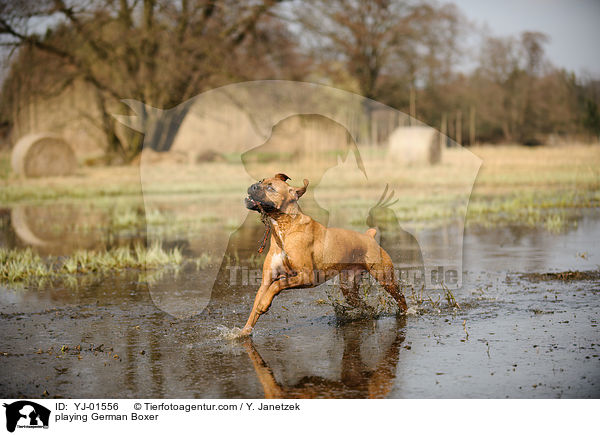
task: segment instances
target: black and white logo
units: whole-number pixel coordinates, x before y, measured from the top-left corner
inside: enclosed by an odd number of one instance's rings
[[[9,432],[14,432],[16,428],[48,428],[50,415],[51,411],[43,406],[31,401],[21,400],[8,404],[2,404],[6,409],[6,427]]]

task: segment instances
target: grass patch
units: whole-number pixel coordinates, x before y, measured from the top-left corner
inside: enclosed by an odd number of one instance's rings
[[[566,224],[565,219],[560,215],[554,214],[546,217],[545,223],[544,227],[550,232],[556,234],[561,232],[565,228]]]
[[[53,270],[52,266],[50,265],[30,249],[20,250],[11,250],[0,247],[0,281],[5,282],[12,283],[26,280],[32,277],[48,277],[52,274]]]
[[[182,264],[183,257],[179,247],[167,250],[162,247],[161,243],[156,242],[148,246],[136,244],[132,247],[120,247],[102,252],[80,250],[67,257],[55,257],[51,256],[43,258],[30,249],[12,249],[0,248],[0,282],[7,283],[26,283],[33,279],[46,278],[51,279],[66,275],[94,273],[130,269],[151,269],[169,266],[178,266]]]
[[[500,197],[494,197],[474,195],[471,199],[467,213],[467,225],[477,224],[489,227],[494,227],[507,224],[518,224],[523,226],[543,228],[553,233],[561,232],[569,226],[570,222],[569,215],[575,215],[578,209],[600,207],[600,202],[595,191],[552,191],[535,194],[528,192],[519,192]]]
[[[207,268],[209,266],[215,262],[214,257],[209,254],[205,252],[198,257],[191,261],[195,265],[196,271]]]

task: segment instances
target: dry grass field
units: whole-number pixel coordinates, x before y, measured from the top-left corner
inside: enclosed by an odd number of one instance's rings
[[[483,161],[474,184],[468,208],[468,222],[485,224],[506,222],[541,223],[535,217],[550,212],[600,206],[600,148],[596,145],[573,145],[557,147],[481,146],[469,149]],[[395,196],[400,199],[397,212],[400,220],[427,222],[451,217],[462,210],[452,210],[451,204],[470,190],[474,169],[465,166],[462,157],[457,159],[456,152],[447,152],[443,163],[437,166],[400,168],[385,158],[380,151],[362,153],[370,177],[366,180],[350,160],[327,172],[315,192],[316,199],[328,209],[353,207],[377,198],[388,183],[396,189]],[[82,167],[75,176],[39,179],[20,179],[8,172],[7,155],[2,155],[3,176],[0,182],[0,202],[5,206],[23,203],[43,203],[47,201],[66,201],[81,200],[99,202],[106,200],[138,198],[142,190],[139,166],[101,167]],[[184,194],[217,195],[224,200],[237,200],[251,179],[241,165],[223,162],[176,166],[160,165],[144,168],[144,193],[149,195]],[[267,175],[282,170],[276,165],[265,163],[260,171]]]

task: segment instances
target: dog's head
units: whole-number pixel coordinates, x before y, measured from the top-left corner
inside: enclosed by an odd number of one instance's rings
[[[307,179],[304,179],[304,186],[299,188],[294,187],[289,185],[286,181],[290,179],[287,175],[279,173],[270,178],[264,179],[252,185],[248,188],[248,197],[245,198],[245,204],[248,209],[258,211],[264,210],[266,213],[275,212],[287,213],[291,207],[295,206],[298,200],[305,192],[309,183]]]

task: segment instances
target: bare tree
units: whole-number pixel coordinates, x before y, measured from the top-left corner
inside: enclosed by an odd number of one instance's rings
[[[49,78],[53,88],[59,89],[75,80],[82,80],[95,90],[96,102],[101,114],[102,128],[106,135],[111,153],[117,153],[128,161],[141,149],[140,139],[123,142],[116,133],[115,121],[109,113],[122,98],[136,99],[160,108],[178,107],[168,112],[170,119],[163,119],[154,129],[152,148],[167,150],[190,106],[179,104],[202,91],[238,79],[263,78],[301,74],[302,69],[285,59],[293,57],[295,42],[271,13],[278,0],[259,0],[248,2],[229,0],[182,0],[178,2],[163,0],[49,0],[14,3],[9,0],[0,0],[0,35],[3,45],[17,49],[17,57],[12,64],[33,64],[28,59],[51,60],[57,68],[49,71],[43,63],[39,66]],[[246,69],[245,60],[263,64],[263,68]]]
[[[431,125],[446,125],[455,137],[464,136],[463,128],[470,128],[472,141],[476,122],[480,140],[535,143],[544,134],[598,133],[598,104],[597,81],[578,79],[574,74],[552,67],[543,53],[549,38],[537,31],[506,38],[484,37],[475,69],[469,73],[457,67],[465,50],[462,38],[473,29],[454,5],[428,0],[250,0],[241,2],[233,0],[0,0],[0,49],[12,54],[1,97],[0,124],[15,116],[26,101],[58,95],[74,83],[83,82],[93,90],[101,127],[107,138],[110,153],[129,161],[141,148],[141,135],[130,130],[128,138],[119,137],[111,112],[126,109],[118,104],[121,99],[135,99],[160,108],[176,108],[164,112],[160,122],[151,122],[149,114],[139,113],[153,149],[168,150],[190,106],[181,103],[205,90],[236,81],[262,79],[320,80],[401,109],[405,109]],[[371,112],[370,104],[365,104],[368,116]],[[372,131],[362,133],[374,138]]]
[[[402,81],[414,87],[418,79],[433,82],[439,77],[438,73],[443,69],[447,72],[451,70],[451,57],[459,30],[459,14],[454,6],[435,7],[432,3],[422,1],[380,0],[309,0],[297,10],[297,18],[306,30],[314,35],[313,44],[316,50],[321,51],[328,62],[341,62],[347,72],[355,81],[359,92],[366,97],[383,101],[389,96],[389,90]]]

